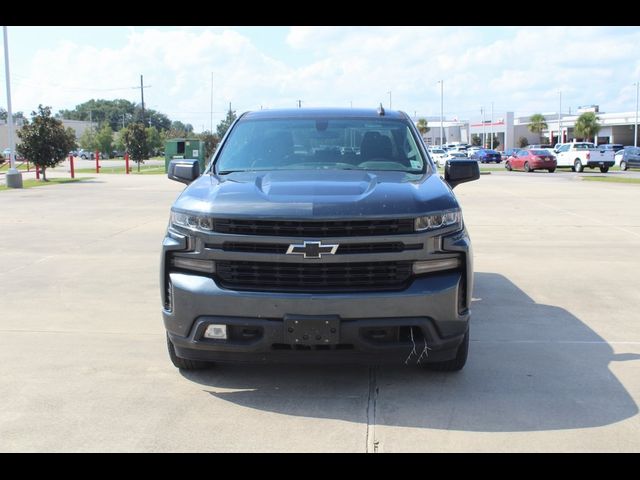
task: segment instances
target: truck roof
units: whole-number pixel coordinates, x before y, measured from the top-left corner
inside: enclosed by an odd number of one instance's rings
[[[316,118],[321,117],[362,118],[383,119],[381,118],[404,119],[408,119],[405,112],[394,110],[384,110],[384,115],[381,115],[377,109],[353,108],[292,108],[288,109],[273,109],[253,111],[246,112],[242,117],[244,119],[266,119],[289,118]]]

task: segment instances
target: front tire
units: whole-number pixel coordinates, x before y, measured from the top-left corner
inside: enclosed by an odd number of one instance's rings
[[[174,345],[170,340],[168,334],[167,334],[166,338],[169,355],[172,362],[174,366],[180,369],[187,370],[198,370],[208,368],[212,366],[213,363],[194,360],[185,359],[177,356]]]
[[[525,162],[524,166],[524,170],[529,173],[533,172],[533,168],[532,170],[528,162]]]
[[[552,169],[548,169],[549,174],[550,173],[554,173],[556,169],[554,168],[550,168]]]
[[[580,159],[576,159],[574,163],[574,171],[578,173],[584,172],[583,171],[584,167],[582,164]]]
[[[452,372],[461,370],[465,365],[468,357],[469,343],[469,330],[467,330],[462,342],[458,348],[457,353],[455,358],[447,361],[441,362],[427,363],[423,366],[428,369],[434,371]]]
[[[627,162],[625,161],[621,161],[620,164],[620,170],[622,171],[626,171],[628,168]]]
[[[512,167],[510,163],[508,162],[506,162],[505,165],[506,170],[511,171],[512,171]]]

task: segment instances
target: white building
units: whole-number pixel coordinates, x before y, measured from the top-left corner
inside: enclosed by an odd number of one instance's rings
[[[96,129],[98,125],[95,121],[93,123],[85,121],[61,119],[65,128],[69,127],[73,129],[76,137],[77,142],[84,132],[84,131],[92,126]],[[5,121],[0,121],[0,150],[6,149],[9,145],[8,131],[9,133],[8,123]],[[22,128],[22,123],[14,122],[14,141],[18,144],[20,140],[16,133]]]

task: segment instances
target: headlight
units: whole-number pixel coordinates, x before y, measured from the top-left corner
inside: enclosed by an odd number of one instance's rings
[[[208,232],[213,231],[213,222],[212,218],[199,215],[180,213],[182,212],[171,212],[170,224],[193,230]]]
[[[462,228],[462,217],[460,209],[455,209],[436,213],[434,214],[419,217],[415,219],[415,231],[428,231],[446,227],[457,226],[459,229]]]

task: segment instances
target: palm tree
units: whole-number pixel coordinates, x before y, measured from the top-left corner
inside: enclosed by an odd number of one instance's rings
[[[542,131],[547,129],[548,127],[546,122],[546,118],[540,113],[535,113],[537,114],[532,115],[530,119],[530,123],[528,127],[529,131],[533,133],[537,133],[540,138],[540,143],[542,143]]]
[[[585,112],[579,116],[575,123],[574,132],[577,137],[586,138],[587,141],[591,141],[591,139],[595,137],[600,130],[602,126],[596,121],[599,119],[594,112]]]
[[[424,136],[424,134],[430,131],[430,127],[428,127],[428,122],[425,118],[420,118],[417,122],[417,127],[421,134]]]

